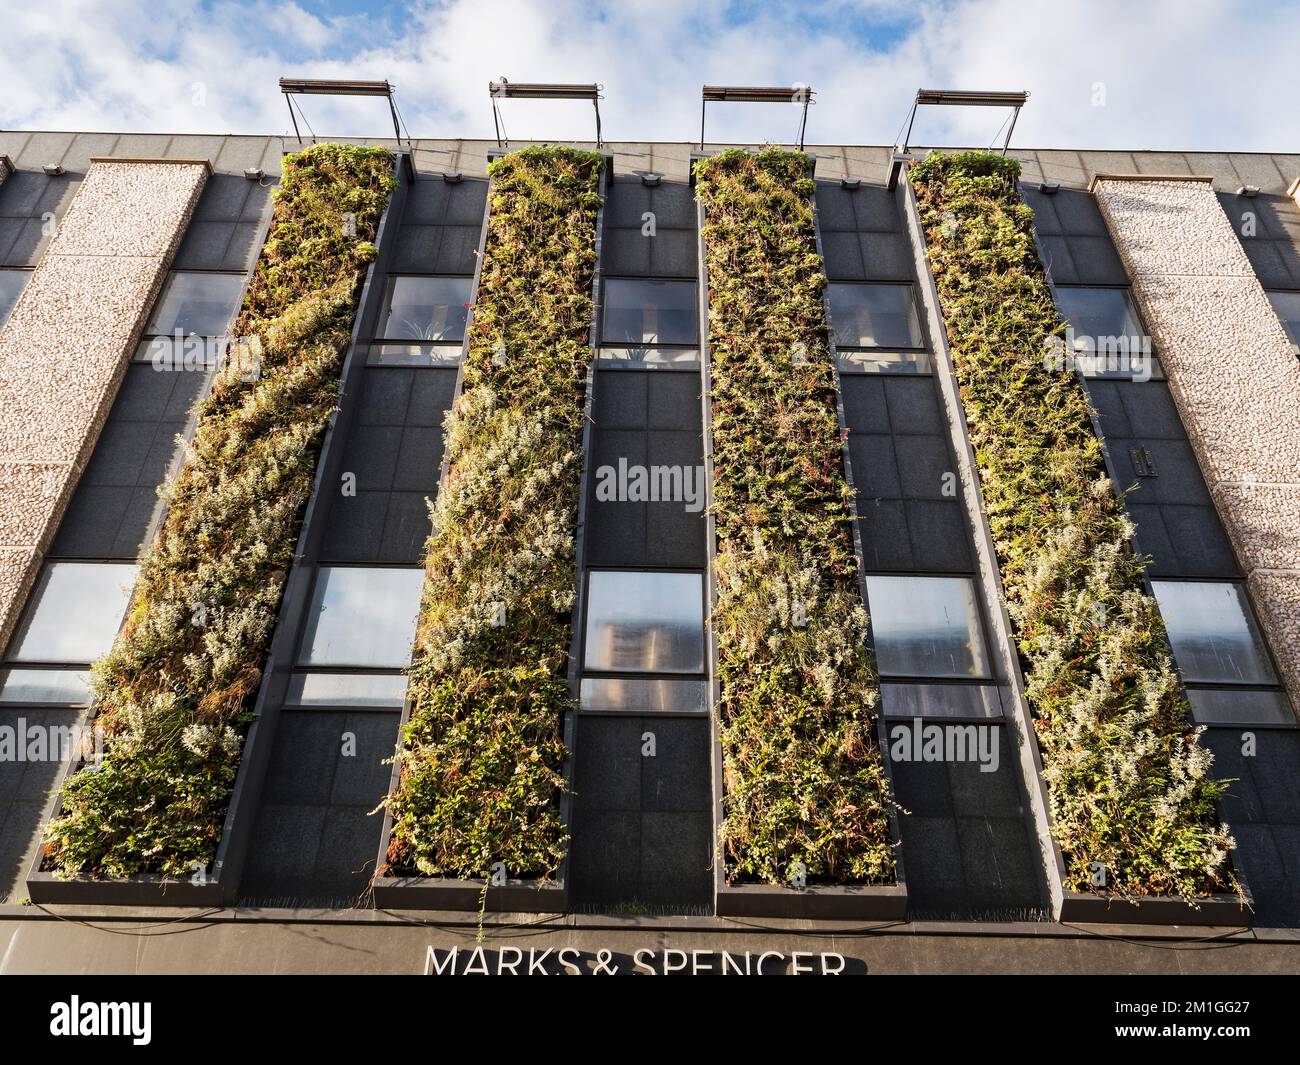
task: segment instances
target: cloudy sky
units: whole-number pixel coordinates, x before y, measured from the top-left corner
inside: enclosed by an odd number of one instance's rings
[[[1015,140],[1020,146],[1289,151],[1300,150],[1300,110],[1294,106],[1300,41],[1300,5],[1293,0],[925,0],[913,3],[866,0],[797,0],[745,3],[696,0],[165,0],[0,0],[0,129],[280,133],[290,124],[276,81],[281,75],[389,79],[413,136],[491,136],[488,80],[600,82],[606,136],[611,139],[690,140],[698,134],[700,84],[811,85],[817,94],[809,125],[809,143],[893,143],[917,87],[1030,90]],[[588,104],[506,102],[506,127],[519,137],[590,138],[592,126]],[[790,140],[797,128],[796,108],[723,105],[710,112],[710,140]],[[303,107],[318,135],[382,136],[388,120],[382,101],[308,99]],[[913,140],[920,143],[986,144],[995,139],[1003,114],[947,107],[922,114]]]

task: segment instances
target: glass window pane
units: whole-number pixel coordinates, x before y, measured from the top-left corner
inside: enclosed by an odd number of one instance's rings
[[[831,283],[828,292],[836,347],[921,347],[923,342],[910,285]]]
[[[671,281],[608,279],[604,285],[603,341],[608,344],[695,344],[698,336],[698,312],[695,283],[688,281]]]
[[[948,677],[987,677],[990,673],[972,580],[960,577],[872,576],[867,578],[867,591],[879,671],[882,675]]]
[[[1273,307],[1297,352],[1300,352],[1300,292],[1270,291],[1268,295]],[[2,302],[0,302],[0,320],[3,320]]]
[[[408,678],[403,674],[386,674],[301,672],[290,675],[286,698],[286,705],[298,706],[388,707],[400,709],[404,702]]]
[[[146,333],[160,335],[180,334],[213,337],[227,335],[238,309],[244,281],[243,275],[176,272],[171,275],[155,308]]]
[[[401,668],[409,663],[424,576],[423,568],[321,567],[313,592],[300,662],[307,665]]]
[[[13,661],[65,663],[91,663],[111,649],[127,607],[138,569],[135,564],[52,562],[45,567],[29,600],[26,612],[12,644],[9,657]]]
[[[681,365],[696,366],[699,361],[699,350],[691,348],[663,348],[651,346],[639,346],[637,347],[603,347],[599,349],[598,357],[600,361],[612,364],[632,366],[660,366]]]
[[[1236,725],[1294,725],[1296,720],[1286,696],[1281,690],[1232,690],[1188,689],[1186,693],[1192,709],[1193,718],[1197,723]]]
[[[473,278],[465,277],[396,276],[389,279],[377,336],[386,339],[431,342],[460,342],[464,337]]]
[[[371,365],[396,366],[455,366],[461,361],[462,350],[460,342],[448,343],[424,342],[409,343],[379,342],[368,345],[367,362]]]
[[[580,708],[585,711],[704,713],[708,708],[708,685],[705,681],[630,678],[583,678],[580,689]]]
[[[1002,708],[997,688],[993,685],[971,684],[911,684],[881,683],[883,713],[888,717],[1001,718]]]
[[[4,324],[17,301],[32,271],[23,270],[3,269],[0,272],[0,327]]]
[[[0,673],[0,704],[89,703],[90,672],[77,670],[7,669]]]
[[[839,353],[838,361],[841,373],[928,374],[932,371],[929,353],[923,352],[897,352],[847,351]]]
[[[590,573],[585,655],[586,669],[609,671],[696,673],[704,671],[703,608],[702,576],[697,574],[620,571],[594,571]]]
[[[1153,581],[1152,585],[1167,629],[1175,660],[1185,680],[1192,682],[1261,684],[1275,683],[1276,678],[1242,587],[1236,583]]]
[[[1140,349],[1144,336],[1126,289],[1081,289],[1071,286],[1056,290],[1057,308],[1074,331],[1074,351],[1107,351],[1109,342],[1128,341],[1128,350]]]

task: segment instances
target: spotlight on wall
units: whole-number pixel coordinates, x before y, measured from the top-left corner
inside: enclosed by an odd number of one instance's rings
[[[452,184],[456,184],[461,182],[463,177],[462,173],[458,170],[453,169],[444,172],[442,176],[445,183]]]
[[[1039,184],[1039,192],[1045,195],[1054,195],[1060,190],[1060,185],[1058,182],[1044,181]]]
[[[65,172],[64,167],[57,163],[47,163],[42,165],[42,169],[46,176],[51,177],[55,177],[62,176]]]
[[[640,172],[640,178],[643,186],[651,188],[658,187],[662,180],[663,175],[657,172],[650,171]]]
[[[1249,198],[1254,198],[1260,192],[1260,188],[1257,186],[1246,184],[1236,190],[1237,195]]]
[[[840,184],[842,189],[849,191],[855,191],[860,188],[861,180],[857,178],[852,178],[846,177],[841,179]]]
[[[243,174],[244,178],[251,181],[260,181],[264,175],[264,171],[258,167],[249,167],[244,169]]]

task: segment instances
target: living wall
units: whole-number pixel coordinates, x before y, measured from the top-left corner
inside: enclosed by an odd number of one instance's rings
[[[563,717],[571,702],[565,674],[576,580],[575,537],[581,479],[585,386],[589,363],[602,155],[558,147],[529,147],[493,162],[488,231],[470,329],[461,393],[445,424],[449,475],[436,500],[409,691],[411,711],[404,733],[399,786],[387,802],[393,818],[389,872],[482,879],[500,862],[512,878],[553,876],[568,844],[557,803],[564,787]]]
[[[801,868],[811,880],[892,881],[895,857],[890,834],[891,798],[874,728],[879,689],[868,649],[868,619],[859,593],[850,499],[837,412],[836,374],[828,342],[822,260],[817,250],[810,159],[801,153],[768,148],[758,153],[729,150],[696,164],[697,193],[703,205],[708,290],[717,604],[712,620],[717,646],[725,798],[721,840],[728,879],[786,883]]]
[[[394,183],[392,155],[383,149],[324,144],[285,157],[271,228],[232,333],[261,346],[256,375],[248,360],[232,360],[198,408],[197,429],[180,472],[164,491],[168,512],[157,540],[144,554],[128,617],[112,651],[94,666],[93,705],[109,738],[104,760],[68,778],[60,814],[46,829],[46,864],[62,873],[122,877],[145,872],[180,877],[208,865],[215,856],[247,728],[325,431],[334,408],[365,271],[375,255],[374,236]]]
[[[1226,783],[1211,778],[1212,754],[1202,745],[1172,666],[1162,619],[1142,580],[1147,561],[1130,550],[1133,529],[1108,478],[1085,391],[1073,372],[1053,365],[1053,342],[1064,330],[1035,247],[1031,210],[1017,194],[1018,163],[990,153],[932,154],[911,170],[978,468],[1009,610],[1026,670],[1027,694],[1035,719],[1057,841],[1064,855],[1067,888],[1128,894],[1196,896],[1235,886],[1227,855],[1234,842],[1213,815]],[[1104,870],[1104,886],[1093,877]]]

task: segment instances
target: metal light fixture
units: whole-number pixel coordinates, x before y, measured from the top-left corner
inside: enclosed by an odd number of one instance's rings
[[[458,170],[453,169],[444,172],[442,176],[445,183],[452,184],[457,184],[461,182],[463,178],[462,173]]]
[[[643,186],[653,188],[659,186],[662,180],[663,175],[657,172],[650,171],[640,172],[640,178]]]
[[[65,169],[61,164],[55,163],[46,163],[42,165],[42,169],[46,176],[51,177],[56,177],[61,176],[65,173]]]
[[[842,189],[849,191],[855,191],[861,186],[861,180],[857,178],[852,178],[846,177],[841,179],[840,184]]]
[[[1039,192],[1045,195],[1054,195],[1060,190],[1060,185],[1058,182],[1044,181],[1039,184]]]
[[[751,87],[747,86],[706,86],[702,87],[700,150],[704,150],[706,109],[708,102],[792,103],[803,104],[798,138],[798,150],[803,151],[808,110],[815,92],[808,86]]]
[[[250,167],[244,169],[243,174],[244,178],[251,181],[260,181],[264,175],[264,171],[258,167]]]
[[[599,101],[602,87],[598,84],[556,83],[512,83],[502,76],[498,81],[489,83],[489,93],[492,103],[497,145],[501,148],[508,139],[508,135],[503,139],[504,125],[500,116],[498,102],[502,99],[546,99],[555,100],[564,99],[591,100],[595,111],[597,149],[603,146]]]
[[[1012,109],[1011,120],[1002,149],[1002,154],[1006,155],[1019,113],[1030,95],[1025,91],[982,91],[918,89],[907,124],[907,130],[901,149],[904,154],[908,151],[913,124],[918,106],[967,106],[1008,107]]]
[[[395,87],[386,80],[376,81],[280,78],[279,85],[288,105],[298,143],[303,143],[294,109],[293,96],[298,95],[325,95],[382,96],[388,100],[396,138],[399,142],[403,139],[401,128],[404,124],[400,118],[400,113],[395,102]],[[406,139],[407,145],[411,144],[408,129]],[[301,104],[298,109],[301,114]]]
[[[1249,198],[1254,198],[1260,192],[1260,188],[1257,186],[1246,184],[1236,190],[1237,195]]]

